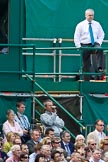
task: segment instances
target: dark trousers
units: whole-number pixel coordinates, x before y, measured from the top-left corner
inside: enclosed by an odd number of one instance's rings
[[[87,50],[83,50],[83,56],[82,54],[83,64],[83,72],[91,72],[93,73],[98,72],[98,69],[101,69],[99,68],[104,69],[105,67],[105,61],[103,53],[103,50],[99,49],[101,50],[91,50],[85,49]],[[95,45],[89,44],[81,44],[82,47],[99,47],[101,46],[97,43],[93,44]],[[84,80],[90,80],[92,78],[97,79],[97,75],[84,75]]]

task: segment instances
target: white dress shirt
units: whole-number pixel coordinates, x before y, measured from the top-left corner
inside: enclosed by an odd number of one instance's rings
[[[74,40],[75,46],[79,48],[80,46],[81,48],[81,43],[83,44],[87,44],[91,43],[90,35],[89,30],[89,22],[86,20],[85,20],[81,22],[76,26],[74,37]],[[104,37],[104,32],[99,22],[98,22],[94,20],[91,21],[92,31],[93,29],[94,42],[96,42],[100,44],[101,45],[103,41]]]
[[[105,138],[105,134],[102,132],[100,132],[95,129],[97,135],[99,140],[99,142],[103,139]]]
[[[89,162],[95,162],[93,158],[90,158]],[[100,159],[99,158],[98,162],[106,162],[104,160]]]

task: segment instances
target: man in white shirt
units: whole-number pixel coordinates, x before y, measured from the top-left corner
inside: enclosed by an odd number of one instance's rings
[[[100,145],[100,141],[106,137],[105,133],[103,132],[104,128],[104,121],[103,121],[99,119],[100,120],[96,120],[95,125],[95,130],[94,131],[89,133],[87,136],[87,144],[89,140],[90,141],[91,139],[95,139],[94,140],[97,145],[97,147],[98,149]]]
[[[93,20],[94,16],[94,10],[90,9],[87,9],[85,12],[85,17],[86,19],[78,24],[76,27],[74,37],[74,41],[75,45],[77,48],[84,47],[100,47],[103,41],[104,37],[104,32],[99,22]],[[104,63],[103,52],[102,50],[94,50],[87,49],[83,50],[83,56],[82,54],[83,62],[83,72],[102,72],[104,67]],[[84,75],[84,79],[87,80],[91,79],[90,78],[90,75]],[[100,77],[92,75],[93,78],[94,76],[94,79],[98,79]]]

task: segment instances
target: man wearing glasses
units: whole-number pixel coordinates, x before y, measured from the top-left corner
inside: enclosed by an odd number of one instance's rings
[[[87,136],[87,141],[91,140],[89,139],[94,139],[96,144],[97,144],[97,149],[99,147],[100,143],[100,141],[106,137],[105,133],[103,132],[104,130],[104,121],[100,119],[98,119],[97,121],[96,119],[95,126],[95,130],[94,131],[89,133]]]

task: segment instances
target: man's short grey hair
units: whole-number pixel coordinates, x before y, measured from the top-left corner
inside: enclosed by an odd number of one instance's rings
[[[53,101],[49,99],[48,99],[43,103],[46,108],[47,104],[47,103],[52,102],[53,104]]]
[[[62,131],[60,135],[62,139],[64,137],[66,133],[70,134],[67,130],[63,130],[65,131]]]
[[[85,12],[86,15],[88,12],[92,12],[94,15],[94,10],[92,9],[87,9]]]

